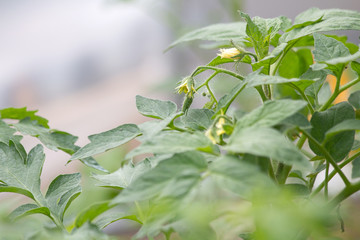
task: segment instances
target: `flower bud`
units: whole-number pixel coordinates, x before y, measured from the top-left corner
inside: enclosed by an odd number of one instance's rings
[[[221,58],[236,59],[236,56],[245,51],[244,49],[240,49],[240,50],[237,48],[229,48],[225,49],[219,49],[220,53],[217,55],[220,56]]]

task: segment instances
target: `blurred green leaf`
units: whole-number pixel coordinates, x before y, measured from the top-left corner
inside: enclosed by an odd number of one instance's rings
[[[261,171],[257,166],[245,162],[240,159],[234,157],[228,156],[223,156],[215,160],[210,166],[210,171],[211,175],[218,183],[221,188],[225,188],[243,197],[249,198],[251,195],[251,193],[261,187],[262,189],[266,184],[266,187],[274,187],[271,180],[265,175]]]
[[[50,216],[50,212],[48,208],[46,207],[39,207],[38,205],[34,204],[24,204],[15,209],[9,216],[10,219],[15,220],[18,218],[33,214],[43,214],[47,216]]]
[[[204,157],[200,153],[194,152],[188,152],[186,153],[176,154],[168,159],[161,161],[157,166],[138,177],[126,188],[122,191],[120,195],[113,199],[113,203],[127,202],[151,199],[155,197],[176,199],[178,200],[187,195],[192,188],[200,181],[200,173],[208,167]]]

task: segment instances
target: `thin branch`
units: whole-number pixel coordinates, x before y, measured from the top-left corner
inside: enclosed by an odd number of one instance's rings
[[[346,186],[350,186],[351,184],[350,182],[342,171],[339,167],[335,161],[329,153],[318,141],[305,131],[300,129],[299,130],[303,132],[303,133],[309,140],[309,141],[313,142],[320,151],[324,154],[325,158],[333,167],[342,179],[344,182]]]

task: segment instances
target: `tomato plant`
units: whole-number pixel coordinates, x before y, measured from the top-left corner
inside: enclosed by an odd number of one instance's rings
[[[111,239],[100,230],[113,222],[126,219],[140,224],[134,239],[163,237],[167,239],[248,239],[271,240],[334,239],[334,227],[344,228],[339,208],[342,202],[360,190],[360,147],[357,132],[360,128],[360,91],[353,91],[348,99],[339,102],[339,95],[360,82],[359,46],[347,41],[347,37],[332,34],[338,30],[360,30],[360,12],[336,9],[323,10],[312,8],[298,15],[293,22],[284,16],[268,19],[250,16],[240,11],[243,22],[212,25],[189,33],[173,43],[170,48],[180,43],[197,40],[213,41],[221,45],[220,53],[206,65],[199,66],[178,84],[177,93],[185,96],[181,108],[173,102],[136,96],[136,106],[139,113],[153,120],[140,124],[125,124],[105,132],[89,136],[90,143],[82,147],[75,145],[77,137],[65,132],[51,129],[47,120],[24,108],[9,108],[0,110],[0,192],[12,192],[27,196],[31,202],[18,207],[8,217],[13,220],[33,214],[44,214],[52,224],[32,235],[30,239],[45,239],[49,237],[63,239]],[[66,210],[81,192],[80,173],[60,175],[53,180],[45,194],[40,189],[40,176],[45,158],[43,147],[66,152],[71,156],[69,161],[79,160],[86,165],[103,172],[92,175],[102,186],[116,189],[120,192],[115,198],[79,209],[78,216],[70,222],[64,218]],[[124,144],[136,138],[141,144],[126,155],[127,163],[115,172],[109,173],[97,163],[93,156]],[[240,110],[236,101],[238,96],[252,89],[256,90],[260,105],[246,113]],[[238,81],[224,94],[212,87],[211,83],[221,81],[225,75]],[[39,139],[41,143],[27,153],[21,143],[22,135],[29,135]],[[338,175],[344,184],[336,194],[329,194],[330,179]],[[351,72],[355,78],[345,83],[341,82],[345,71]],[[335,83],[333,89],[329,92],[328,76],[333,76]],[[349,177],[342,169],[352,164],[352,173]],[[201,108],[192,107],[199,104],[196,99],[208,99]],[[134,162],[133,158],[149,154],[140,161]],[[247,74],[246,68],[253,70]]]

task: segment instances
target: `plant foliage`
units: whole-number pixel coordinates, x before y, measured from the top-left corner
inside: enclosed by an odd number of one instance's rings
[[[269,19],[250,16],[241,12],[242,22],[214,25],[190,32],[171,44],[170,48],[182,43],[196,40],[215,41],[227,46],[209,64],[198,67],[178,84],[178,93],[185,95],[181,109],[173,101],[165,101],[136,96],[136,106],[139,112],[152,120],[139,125],[125,124],[105,132],[89,136],[90,143],[82,147],[75,145],[77,138],[68,133],[50,129],[47,120],[24,108],[9,108],[0,110],[0,192],[11,192],[27,196],[32,202],[17,207],[9,216],[14,220],[32,214],[44,214],[54,226],[34,234],[35,239],[46,239],[51,235],[60,239],[111,239],[100,230],[114,221],[125,219],[137,222],[141,226],[133,239],[154,238],[161,234],[167,239],[237,239],[277,240],[334,239],[329,229],[337,223],[336,208],[350,196],[360,190],[360,147],[356,132],[360,127],[360,92],[355,90],[348,99],[339,99],[340,94],[347,91],[360,81],[359,47],[347,41],[346,37],[326,34],[330,30],[360,30],[360,12],[336,9],[323,10],[312,8],[298,15],[293,22],[285,16]],[[45,159],[43,146],[55,151],[60,150],[72,155],[69,161],[80,159],[84,164],[104,172],[92,174],[99,186],[113,188],[120,193],[112,199],[84,207],[72,223],[65,221],[64,214],[71,203],[81,192],[79,173],[60,175],[53,180],[45,194],[41,191],[40,177]],[[96,162],[93,156],[122,145],[136,138],[142,143],[126,155],[127,163],[115,172],[109,173]],[[257,92],[261,105],[244,114],[239,114],[237,97],[253,87]],[[220,74],[230,76],[238,81],[229,92],[223,94],[211,88],[210,81],[221,81]],[[21,142],[23,134],[40,139],[41,143],[27,153]],[[337,174],[343,182],[343,188],[333,196],[329,194],[330,180]],[[330,95],[326,95],[327,76],[335,77],[335,85]],[[200,108],[193,108],[194,99],[202,98],[201,93],[209,100]],[[344,84],[342,80],[345,71],[352,72],[355,77]],[[347,176],[341,168],[351,164],[352,176]],[[204,82],[197,76],[204,72],[212,73]],[[239,71],[239,65],[248,65],[252,72]],[[151,154],[140,161],[134,161],[143,154]],[[315,185],[316,179],[321,181]]]

